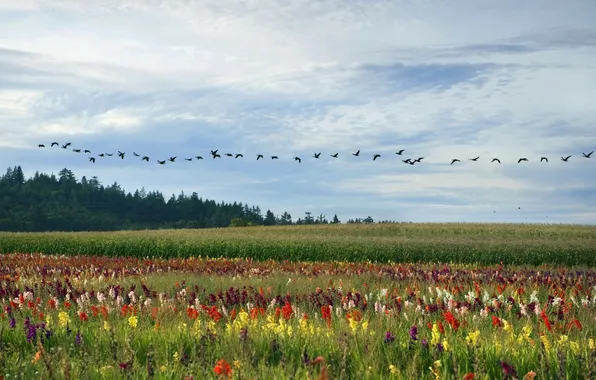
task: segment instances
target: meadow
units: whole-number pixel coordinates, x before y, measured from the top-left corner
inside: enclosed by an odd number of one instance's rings
[[[165,258],[206,257],[267,259],[301,261],[400,262],[405,263],[428,262],[464,263],[489,265],[500,263],[515,265],[539,265],[543,264],[596,266],[596,226],[509,224],[433,224],[397,223],[393,224],[250,227],[213,229],[60,233],[0,233],[0,253],[37,253],[75,255],[93,255]]]

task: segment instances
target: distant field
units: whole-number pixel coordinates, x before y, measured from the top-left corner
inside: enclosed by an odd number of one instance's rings
[[[571,225],[479,224],[424,224],[405,223],[399,224],[287,226],[210,229],[107,232],[59,233],[0,233],[0,253],[37,253],[75,255],[94,255],[169,258],[199,256],[205,257],[250,258],[257,260],[326,261],[423,262],[443,262],[481,264],[494,264],[499,263],[525,265],[556,264],[568,266],[596,266],[596,227]]]

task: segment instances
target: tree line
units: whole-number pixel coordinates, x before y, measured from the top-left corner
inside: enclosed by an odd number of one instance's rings
[[[104,231],[141,229],[194,228],[207,228],[236,226],[326,224],[337,224],[341,223],[336,214],[329,222],[323,214],[314,217],[309,211],[302,217],[294,220],[287,211],[277,215],[268,209],[263,213],[260,207],[236,202],[230,203],[204,199],[194,192],[188,196],[182,192],[167,199],[158,191],[147,191],[143,188],[128,193],[116,182],[105,187],[96,176],[89,178],[83,176],[79,181],[71,170],[64,168],[56,175],[36,172],[31,178],[26,179],[21,166],[9,167],[4,175],[0,176],[0,231],[28,232],[51,231]],[[363,219],[350,219],[346,223],[374,223],[370,216]]]

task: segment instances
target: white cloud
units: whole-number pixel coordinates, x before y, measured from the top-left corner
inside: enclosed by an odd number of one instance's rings
[[[567,153],[576,155],[596,144],[596,109],[591,105],[596,97],[596,29],[593,23],[596,7],[593,1],[532,0],[528,2],[471,0],[432,2],[375,0],[329,1],[234,0],[135,2],[105,0],[82,4],[76,0],[0,2],[0,147],[14,147],[10,157],[21,157],[17,151],[29,152],[37,141],[65,137],[92,146],[101,143],[114,150],[118,144],[146,150],[151,156],[182,155],[217,146],[247,154],[283,154],[281,162],[206,162],[201,167],[214,185],[234,199],[277,199],[272,204],[289,204],[287,192],[318,185],[318,191],[292,199],[292,207],[330,210],[330,204],[346,212],[364,212],[354,204],[366,201],[382,220],[396,215],[379,200],[370,200],[366,194],[401,198],[392,207],[406,210],[412,192],[428,197],[426,204],[451,210],[442,214],[458,219],[475,218],[472,209],[513,199],[546,208],[560,192],[595,185],[585,174],[592,162],[588,160],[570,162],[574,169],[563,172],[557,157]],[[570,220],[589,220],[595,214],[586,208],[583,195],[565,196]],[[405,167],[392,152],[405,147],[407,155],[426,156],[423,166]],[[236,170],[240,170],[257,188],[241,191],[221,176],[237,177]],[[149,177],[128,171],[126,177],[132,185],[146,180],[147,187],[165,186]],[[472,165],[465,159],[478,155],[485,159],[499,156],[505,163],[498,168],[485,161]],[[550,156],[549,173],[533,162],[542,155]],[[38,152],[28,158],[31,166],[43,163],[45,157]],[[349,154],[360,148],[366,156],[361,163]],[[184,186],[204,188],[199,175]],[[325,152],[320,162],[308,161],[315,150]],[[453,156],[463,159],[462,166],[445,166]],[[528,166],[513,164],[522,155],[532,159]],[[435,211],[424,211],[419,218],[438,219]],[[299,168],[290,158],[296,154],[306,159]],[[377,151],[384,157],[373,164],[369,157]],[[534,196],[538,180],[543,201]],[[334,152],[340,152],[339,160],[327,161]],[[333,202],[336,189],[344,194]],[[584,212],[571,211],[583,204]],[[282,183],[270,182],[288,175]],[[409,172],[395,176],[396,170]]]

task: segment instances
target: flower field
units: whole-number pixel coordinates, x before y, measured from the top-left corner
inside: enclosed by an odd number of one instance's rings
[[[547,266],[392,264],[334,262],[256,261],[237,259],[149,259],[88,256],[53,256],[38,254],[8,254],[0,255],[0,379],[105,379],[350,379],[510,379],[596,378],[596,270]]]
[[[142,258],[206,257],[243,258],[303,261],[400,262],[405,263],[426,262],[444,262],[491,265],[495,264],[538,265],[545,263],[570,266],[577,265],[596,267],[596,226],[450,223],[446,224],[428,223],[390,223],[363,225],[317,225],[174,230],[64,233],[0,233],[0,253],[35,253],[75,255],[98,255],[119,257],[126,256]]]

